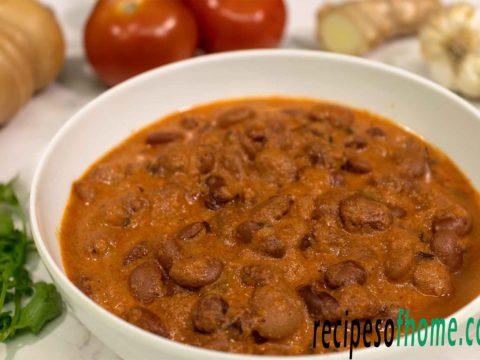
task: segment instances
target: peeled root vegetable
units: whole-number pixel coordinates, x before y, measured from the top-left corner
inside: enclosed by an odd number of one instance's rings
[[[63,36],[60,27],[53,14],[49,9],[35,0],[0,0],[0,126],[7,122],[30,98],[32,94],[48,85],[58,74],[63,65],[65,48]]]
[[[350,1],[336,5],[325,5],[319,11],[317,17],[317,28],[316,28],[318,44],[321,49],[329,51],[354,55],[363,55],[386,40],[399,36],[415,33],[432,12],[441,8],[441,0],[359,0],[357,1]]]
[[[454,91],[472,98],[480,98],[480,9],[465,3],[458,3],[450,6],[432,16],[420,32],[420,41],[423,55],[427,62],[432,78],[442,85]]]

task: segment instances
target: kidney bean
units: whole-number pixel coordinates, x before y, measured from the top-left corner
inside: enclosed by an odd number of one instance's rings
[[[256,206],[253,211],[252,216],[256,221],[263,223],[271,223],[279,220],[288,213],[293,203],[293,198],[289,195],[284,194],[282,195],[277,195],[273,196]]]
[[[253,247],[257,250],[261,252],[274,258],[281,258],[285,256],[286,252],[286,246],[281,240],[277,238],[272,227],[266,227],[268,228],[263,228],[256,233],[253,239]]]
[[[406,210],[401,207],[397,206],[391,206],[390,209],[391,213],[394,217],[402,219],[406,217],[407,215],[407,214]]]
[[[356,136],[352,139],[346,142],[345,145],[348,148],[352,148],[357,150],[361,150],[366,148],[368,145],[368,144],[367,140],[362,137],[358,136]]]
[[[282,258],[285,256],[286,252],[286,248],[283,242],[276,237],[271,237],[263,240],[259,247],[259,250],[272,257],[277,259]]]
[[[347,159],[342,168],[346,171],[351,173],[358,174],[366,174],[371,172],[372,171],[372,167],[369,162],[366,161],[359,158],[351,157]]]
[[[246,129],[246,135],[252,140],[256,142],[261,142],[265,141],[267,136],[266,134],[266,130],[264,124],[254,124],[254,125]]]
[[[181,124],[184,129],[189,130],[193,130],[198,127],[199,123],[197,117],[195,116],[184,116],[180,121]]]
[[[311,110],[309,114],[309,118],[314,121],[327,121],[333,126],[337,128],[346,128],[352,125],[355,116],[353,112],[347,108],[342,106],[330,104],[322,104],[316,106]]]
[[[309,234],[305,234],[301,239],[299,245],[299,249],[302,251],[304,251],[311,247],[315,241],[315,235],[312,233],[307,233]]]
[[[130,293],[138,300],[146,304],[151,303],[156,298],[162,297],[165,293],[161,270],[156,262],[150,261],[152,262],[146,262],[139,265],[131,272],[128,280]]]
[[[167,333],[163,324],[159,317],[152,312],[145,308],[141,307],[133,307],[127,312],[126,317],[127,321],[145,330],[161,336],[166,337]]]
[[[418,240],[419,238],[420,242],[430,244],[430,240],[431,241],[429,237],[427,237],[427,236],[424,232],[420,232],[418,235]]]
[[[163,131],[155,131],[148,134],[145,141],[147,145],[159,145],[168,143],[181,139],[183,136],[183,134],[179,132],[175,131],[165,131],[161,130]]]
[[[340,187],[345,185],[345,176],[342,172],[338,171],[335,171],[330,174],[330,185],[333,187]]]
[[[73,187],[73,193],[81,200],[85,203],[89,203],[94,200],[97,194],[94,183],[86,180],[82,180],[74,182]]]
[[[427,151],[424,145],[414,141],[407,143],[407,146],[403,153],[399,154],[397,161],[399,164],[401,171],[407,175],[416,178],[424,176],[429,170],[428,157]]]
[[[181,240],[187,240],[192,239],[198,235],[203,231],[203,232],[207,232],[211,229],[208,223],[204,221],[201,222],[195,222],[188,225],[184,227],[180,230],[177,232],[176,237],[177,238]]]
[[[251,332],[253,333],[251,334],[255,343],[255,344],[260,345],[264,344],[268,342],[268,339],[262,336],[258,333],[259,332],[255,330]],[[266,353],[261,353],[264,354]]]
[[[258,223],[253,221],[245,221],[237,226],[236,231],[236,238],[242,243],[250,243],[255,233],[263,227],[263,224]]]
[[[208,294],[201,297],[194,308],[192,314],[192,320],[194,328],[199,332],[209,334],[213,333],[223,325],[226,321],[226,316],[229,306],[227,302],[219,295],[215,294]]]
[[[242,268],[240,275],[243,283],[247,285],[254,286],[264,286],[272,282],[274,278],[274,275],[269,267],[259,264],[254,264],[252,265],[247,265]]]
[[[328,287],[332,289],[336,289],[345,286],[353,284],[358,284],[363,285],[366,281],[367,277],[367,273],[365,269],[360,264],[352,260],[348,260],[329,266],[325,274],[325,282]]]
[[[312,165],[316,165],[328,168],[333,168],[336,166],[336,162],[330,154],[325,150],[324,145],[317,142],[315,142],[307,146],[305,150],[309,160]]]
[[[249,161],[254,161],[257,155],[257,154],[260,150],[257,144],[251,140],[245,137],[241,137],[240,141],[240,145],[244,153],[247,157]]]
[[[338,217],[338,210],[339,206],[335,203],[328,200],[328,196],[324,197],[325,196],[320,196],[315,199],[314,203],[314,207],[311,215],[312,219],[317,220],[323,219],[328,220],[334,219],[335,223]]]
[[[164,168],[163,168],[161,163],[162,159],[157,157],[156,159],[150,160],[146,162],[145,167],[145,171],[150,175],[153,177],[160,177],[165,175],[165,173]]]
[[[358,284],[353,284],[351,285],[340,289],[336,295],[341,308],[342,316],[348,311],[347,317],[354,319],[364,320],[365,319],[372,319],[378,316],[381,310],[381,304],[373,294],[365,287]]]
[[[315,319],[334,321],[340,318],[340,308],[337,300],[332,296],[326,292],[323,291],[318,293],[313,291],[312,286],[305,286],[298,290],[299,294],[303,299],[311,317]]]
[[[109,163],[98,164],[91,172],[91,173],[87,175],[87,179],[84,181],[90,181],[95,183],[99,183],[107,185],[114,185],[118,184],[126,178],[127,172],[127,167],[121,163],[115,162]]]
[[[417,241],[416,237],[404,230],[399,230],[394,232],[389,238],[388,241],[385,265],[385,273],[388,278],[395,281],[403,279],[411,273],[415,263],[415,245]]]
[[[215,166],[215,155],[212,149],[206,149],[200,152],[199,152],[197,156],[198,170],[201,174],[207,174],[211,172],[214,168]]]
[[[178,173],[189,173],[191,168],[191,161],[192,159],[190,153],[183,151],[178,151],[178,149],[177,149],[161,154],[156,161],[157,163],[150,167],[150,171],[154,174],[167,175]]]
[[[184,206],[188,206],[188,202],[187,197],[185,194],[185,188],[177,184],[172,183],[165,186],[157,191],[153,192],[152,201],[152,212],[149,214],[155,219],[158,215],[162,219],[172,213],[172,209],[176,208],[177,209],[181,208]]]
[[[189,288],[199,288],[214,282],[219,278],[223,270],[223,265],[221,261],[215,258],[204,256],[199,257],[189,257],[181,258],[173,262],[173,264],[169,272],[171,278],[180,285]]]
[[[246,336],[248,336],[252,334],[251,328],[252,318],[251,314],[247,311],[242,312],[238,315],[233,317],[225,328],[226,328],[225,334],[231,339],[240,340]]]
[[[435,259],[435,256],[433,254],[420,251],[416,253],[416,258],[420,260],[431,260]]]
[[[74,284],[86,295],[90,297],[92,297],[93,293],[93,289],[94,281],[91,277],[85,274],[76,275],[73,279]]]
[[[210,210],[214,210],[215,211],[220,209],[232,200],[233,200],[233,196],[230,200],[225,200],[231,196],[231,193],[226,190],[222,195],[218,196],[220,193],[215,193],[217,194],[210,193],[205,196],[203,200],[205,207]]]
[[[413,158],[407,162],[404,162],[403,165],[404,171],[409,175],[415,177],[420,177],[425,175],[429,170],[429,166],[427,161],[425,157],[420,156],[418,157]]]
[[[435,260],[423,260],[418,263],[413,274],[413,283],[419,291],[427,295],[442,296],[447,296],[453,294],[453,288],[452,277],[446,266]]]
[[[431,240],[430,247],[434,254],[438,257],[441,262],[447,266],[450,270],[454,272],[459,270],[462,266],[463,262],[463,255],[462,251],[458,245],[458,237],[456,233],[452,231],[448,231],[442,230],[434,233]]]
[[[406,177],[399,177],[392,174],[382,175],[372,174],[372,178],[369,180],[372,186],[389,191],[399,193],[404,193],[411,192],[415,191],[415,186],[416,188],[415,182],[413,179]]]
[[[393,319],[391,320],[396,321],[399,317],[399,312],[402,307],[397,303],[394,303],[386,302],[381,304],[381,307],[379,313],[379,318],[384,320],[386,321],[389,319]],[[405,316],[403,315],[400,317],[404,320],[405,320]]]
[[[252,108],[246,107],[237,107],[225,111],[219,115],[217,119],[217,123],[220,128],[227,128],[234,125],[238,124],[244,121],[252,118],[256,115]]]
[[[340,218],[345,229],[350,232],[356,232],[367,233],[377,231],[385,231],[391,226],[393,219],[389,209],[383,204],[359,194],[355,194],[341,201],[339,205],[339,210]]]
[[[384,137],[386,136],[385,132],[382,128],[378,127],[371,127],[367,129],[367,132],[370,136],[375,137]]]
[[[173,262],[180,257],[180,251],[174,239],[172,238],[168,238],[162,242],[159,246],[157,252],[157,259],[160,264],[164,270],[168,272],[172,266]]]
[[[193,191],[195,192],[186,192],[184,197],[188,204],[188,205],[192,205],[196,203],[202,196],[202,193],[198,191]]]
[[[123,261],[123,265],[126,266],[138,260],[147,256],[148,256],[149,252],[149,247],[144,243],[140,243],[133,246],[124,257]]]
[[[294,294],[285,289],[269,286],[256,288],[251,301],[251,308],[256,317],[255,323],[253,327],[262,337],[269,339],[282,339],[294,333],[299,327],[303,320],[302,310],[300,305]]]
[[[240,178],[245,171],[245,164],[244,155],[243,151],[239,150],[229,149],[229,147],[225,147],[227,148],[223,149],[219,156],[219,167],[227,172],[237,179]]]
[[[104,223],[110,226],[128,228],[134,228],[137,224],[137,219],[150,205],[147,199],[146,199],[141,195],[134,193],[130,193],[120,198],[114,199],[107,203],[103,204],[100,208],[101,213],[99,217]]]
[[[450,218],[435,219],[433,225],[434,232],[453,232],[458,235],[461,236],[465,235],[469,233],[472,227],[470,218],[460,217],[448,217]]]
[[[125,198],[123,202],[124,209],[126,214],[131,216],[139,212],[149,206],[149,204],[148,200],[141,196],[140,195],[132,194],[132,195]]]
[[[471,215],[464,209],[460,205],[455,205],[448,214],[441,216],[436,217],[433,221],[433,225],[432,226],[433,232],[448,231],[455,232],[458,236],[462,236],[466,235],[471,231],[472,227],[472,222]]]
[[[104,257],[108,255],[115,249],[116,245],[116,238],[106,238],[102,235],[93,235],[95,236],[85,238],[84,242],[84,246],[86,253],[89,258],[95,259],[99,259]]]
[[[205,206],[211,210],[218,210],[226,204],[234,199],[236,194],[235,194],[228,188],[226,180],[222,176],[214,175],[210,175],[206,180],[206,184],[209,190],[209,192],[204,199]]]
[[[128,215],[123,203],[121,199],[114,199],[106,204],[102,204],[99,209],[100,211],[98,218],[102,220],[103,223],[110,226],[121,227],[128,227],[131,221],[131,219]]]
[[[207,209],[215,211],[220,209],[228,202],[221,202],[219,201],[214,197],[210,194],[207,194],[204,198],[204,204]]]
[[[255,159],[255,165],[261,175],[266,178],[279,183],[284,184],[295,180],[297,176],[297,168],[294,159],[284,152],[278,149],[267,149],[260,152]]]

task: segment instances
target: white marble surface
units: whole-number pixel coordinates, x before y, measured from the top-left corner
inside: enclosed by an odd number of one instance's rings
[[[52,6],[62,22],[68,45],[68,57],[65,67],[57,81],[47,89],[35,97],[16,117],[9,125],[0,130],[0,181],[6,180],[19,175],[19,188],[26,206],[29,186],[37,163],[48,142],[59,128],[78,110],[89,101],[106,89],[95,80],[84,59],[82,48],[82,30],[84,22],[94,1],[90,0],[42,0]],[[86,330],[67,308],[63,316],[49,324],[39,336],[27,335],[5,344],[0,344],[0,359],[8,359],[29,360],[34,359],[65,360],[97,359],[106,360],[120,359],[108,348]],[[314,11],[323,0],[289,0],[290,19],[284,47],[314,48],[313,33]],[[427,76],[425,66],[420,56],[417,41],[411,38],[398,40],[385,45],[370,55],[372,59],[385,62]],[[480,347],[462,348],[442,348],[434,355],[439,359],[473,359],[478,358]],[[50,280],[48,274],[36,255],[31,255],[28,264],[36,279]],[[475,4],[480,5],[480,0],[469,0]],[[480,103],[475,104],[480,108]]]

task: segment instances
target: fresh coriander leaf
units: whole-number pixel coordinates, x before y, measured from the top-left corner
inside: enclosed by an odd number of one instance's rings
[[[4,214],[0,214],[0,238],[9,236],[14,230],[14,222],[11,216]]]
[[[16,196],[11,183],[7,183],[9,184],[0,184],[0,202],[6,204],[8,204],[14,206],[18,206],[19,202],[17,196]]]
[[[12,301],[13,301],[14,297],[14,296],[11,292],[7,292],[5,298],[5,302],[3,303],[7,304]]]
[[[21,292],[27,296],[32,296],[33,292],[33,291],[32,287],[33,283],[28,272],[28,271],[23,268],[19,268],[21,269],[18,269],[15,275],[15,281],[16,279],[15,286],[16,292]]]
[[[43,282],[39,282],[34,285],[34,294],[30,301],[21,311],[19,321],[15,326],[15,330],[24,329],[28,328],[32,332],[36,334],[40,331],[47,322],[59,316],[62,312],[62,301],[59,293],[54,285]]]
[[[13,181],[7,184],[0,183],[0,343],[14,336],[17,330],[30,331],[37,334],[46,323],[62,313],[62,304],[61,299],[54,285],[41,282],[33,284],[30,275],[25,267],[28,252],[35,249],[29,234],[26,217],[15,193],[12,186]],[[4,309],[4,304],[10,304],[12,311]],[[27,306],[21,306],[28,301]]]
[[[9,312],[4,312],[0,314],[0,333],[2,333],[2,332],[10,327],[12,320],[12,318]]]

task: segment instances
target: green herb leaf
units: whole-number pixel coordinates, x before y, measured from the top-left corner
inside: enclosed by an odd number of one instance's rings
[[[18,206],[19,202],[17,197],[14,191],[12,186],[12,182],[5,184],[0,183],[0,203],[8,204],[14,206]]]
[[[14,225],[13,221],[11,217],[4,214],[0,214],[0,237],[5,237],[10,235],[14,230]]]
[[[12,318],[9,312],[4,312],[0,314],[0,332],[2,332],[10,327],[12,320]]]
[[[18,330],[29,331],[37,334],[47,322],[60,315],[62,311],[62,304],[60,296],[54,285],[41,282],[34,284],[25,266],[28,253],[32,248],[33,243],[29,234],[25,215],[14,191],[13,181],[6,184],[0,182],[0,342],[12,338]],[[26,306],[21,305],[28,301]]]
[[[30,301],[21,311],[19,321],[15,326],[15,330],[28,328],[32,332],[36,334],[40,331],[47,322],[59,316],[62,312],[62,301],[59,293],[54,285],[43,282],[39,282],[34,285],[34,294]]]

